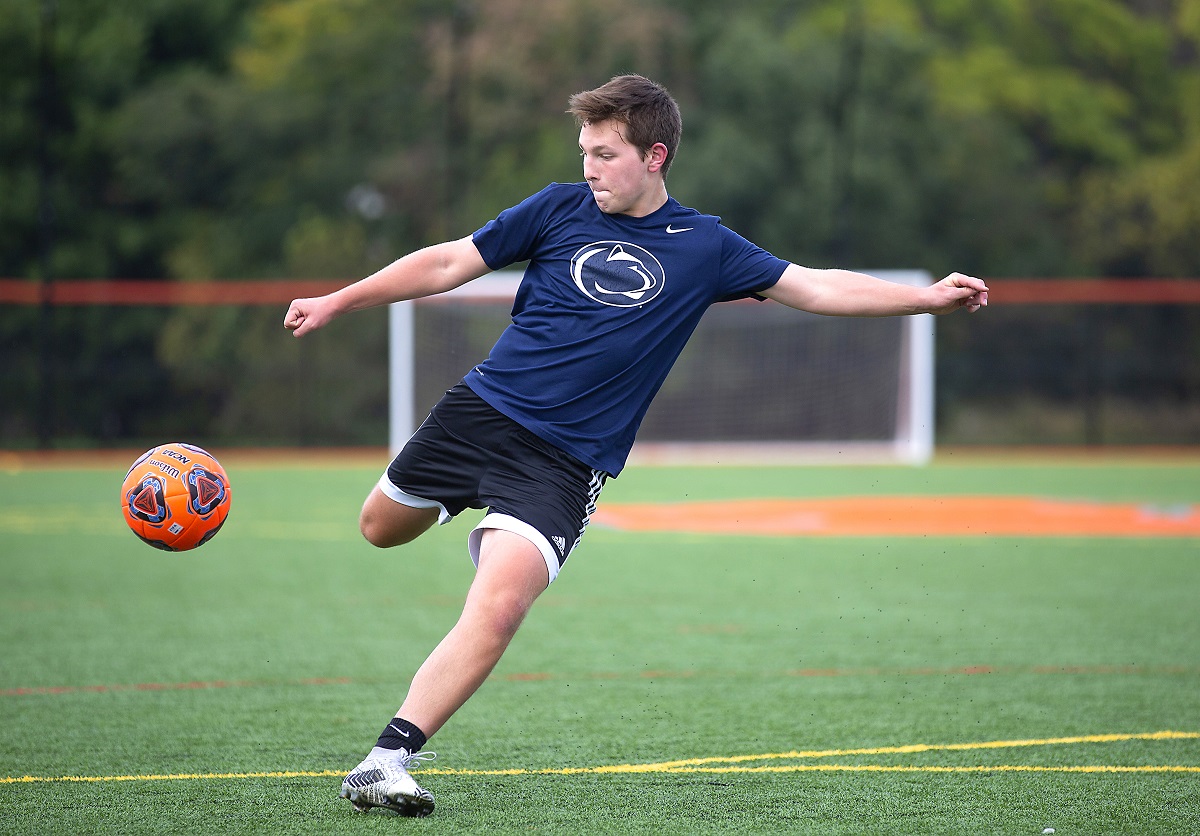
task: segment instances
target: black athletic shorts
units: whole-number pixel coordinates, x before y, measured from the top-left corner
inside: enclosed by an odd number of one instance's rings
[[[591,468],[533,434],[485,402],[462,382],[447,392],[389,466],[378,485],[393,500],[412,507],[438,509],[443,524],[467,508],[488,509],[488,513],[468,538],[472,560],[476,563],[483,529],[499,528],[523,535],[537,546],[545,559],[551,582],[582,536],[608,474]]]

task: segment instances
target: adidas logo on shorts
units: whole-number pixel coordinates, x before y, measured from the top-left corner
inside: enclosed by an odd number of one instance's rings
[[[564,537],[560,536],[554,536],[550,538],[558,550],[560,554],[564,554],[566,547],[566,541]]]

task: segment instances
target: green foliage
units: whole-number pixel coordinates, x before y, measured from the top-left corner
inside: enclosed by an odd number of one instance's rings
[[[1085,180],[1078,222],[1078,238],[1113,274],[1137,276],[1200,276],[1200,249],[1196,245],[1200,222],[1200,133],[1187,146],[1176,152],[1140,161],[1130,169],[1096,175]]]
[[[547,182],[579,179],[574,126],[564,112],[568,95],[630,70],[662,80],[681,101],[685,138],[669,186],[681,201],[722,216],[732,228],[784,257],[804,264],[960,270],[986,276],[1200,275],[1200,4],[1193,0],[1129,3],[1112,0],[743,0],[488,0],[149,0],[131,5],[85,0],[0,0],[0,276],[66,278],[356,278],[419,246],[465,235]],[[169,378],[174,393],[195,389],[168,335],[191,325],[175,322],[139,349],[148,379]],[[54,341],[60,367],[104,367],[107,348],[75,336]],[[13,355],[3,391],[26,392],[33,358]],[[27,339],[39,329],[23,320],[2,327]]]
[[[1110,0],[878,0],[874,2],[747,0],[735,9],[711,0],[426,2],[308,0],[59,4],[2,0],[0,66],[2,70],[0,274],[37,275],[39,230],[52,233],[46,268],[54,276],[242,277],[268,275],[356,276],[416,246],[464,234],[548,181],[578,178],[572,127],[562,112],[568,94],[630,69],[662,79],[681,98],[687,130],[671,188],[684,200],[721,214],[744,235],[801,262],[874,266],[898,264],[984,273],[1195,272],[1196,207],[1193,182],[1200,125],[1195,2],[1131,5]],[[53,223],[39,223],[39,205],[53,209]]]
[[[159,89],[177,75],[199,72],[222,73],[228,69],[227,56],[250,2],[243,0],[162,0],[121,6],[89,0],[65,3],[4,0],[0,5],[0,69],[5,80],[0,97],[0,149],[4,149],[0,166],[0,275],[68,277],[162,277],[165,273],[164,254],[180,234],[125,197],[125,184],[117,168],[123,131],[119,120],[124,103],[145,89]],[[193,194],[172,194],[168,209],[187,212]],[[154,130],[163,117],[156,112],[140,122],[136,130]],[[161,166],[153,176],[165,176]]]

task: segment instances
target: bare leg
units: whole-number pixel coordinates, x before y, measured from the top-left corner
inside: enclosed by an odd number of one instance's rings
[[[520,535],[497,529],[483,531],[478,567],[458,622],[419,668],[397,716],[413,723],[430,738],[469,698],[486,679],[509,644],[536,598],[547,588],[549,581],[545,561],[535,545]],[[437,521],[437,509],[417,509],[395,502],[375,486],[365,502],[360,517],[360,529],[369,542],[383,548],[410,543]]]
[[[365,502],[360,515],[360,531],[369,542],[381,549],[409,543],[438,521],[439,511],[435,508],[415,508],[398,503],[384,494],[377,485],[372,490]]]
[[[523,536],[490,528],[482,533],[478,567],[458,622],[418,669],[397,716],[416,726],[428,739],[469,699],[492,671],[536,599],[549,583],[547,568],[539,549]],[[344,778],[339,795],[349,800],[358,812],[381,806],[407,816],[427,816],[435,809],[433,795],[419,786],[409,773],[424,756],[404,746],[396,747],[382,735],[367,757]],[[437,521],[438,509],[417,509],[395,502],[376,486],[365,502],[359,524],[365,539],[380,548],[409,543]],[[392,722],[384,734],[395,732],[406,738],[410,735]]]
[[[511,532],[490,529],[483,532],[478,567],[459,620],[418,670],[397,716],[415,724],[430,738],[460,708],[487,678],[512,639],[534,601],[547,587],[549,581],[545,562],[539,550],[527,539]]]

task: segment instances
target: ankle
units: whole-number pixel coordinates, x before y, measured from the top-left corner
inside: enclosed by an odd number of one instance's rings
[[[394,751],[403,750],[409,754],[420,751],[427,741],[427,737],[421,729],[414,724],[402,718],[396,717],[391,720],[380,735],[375,748]]]

